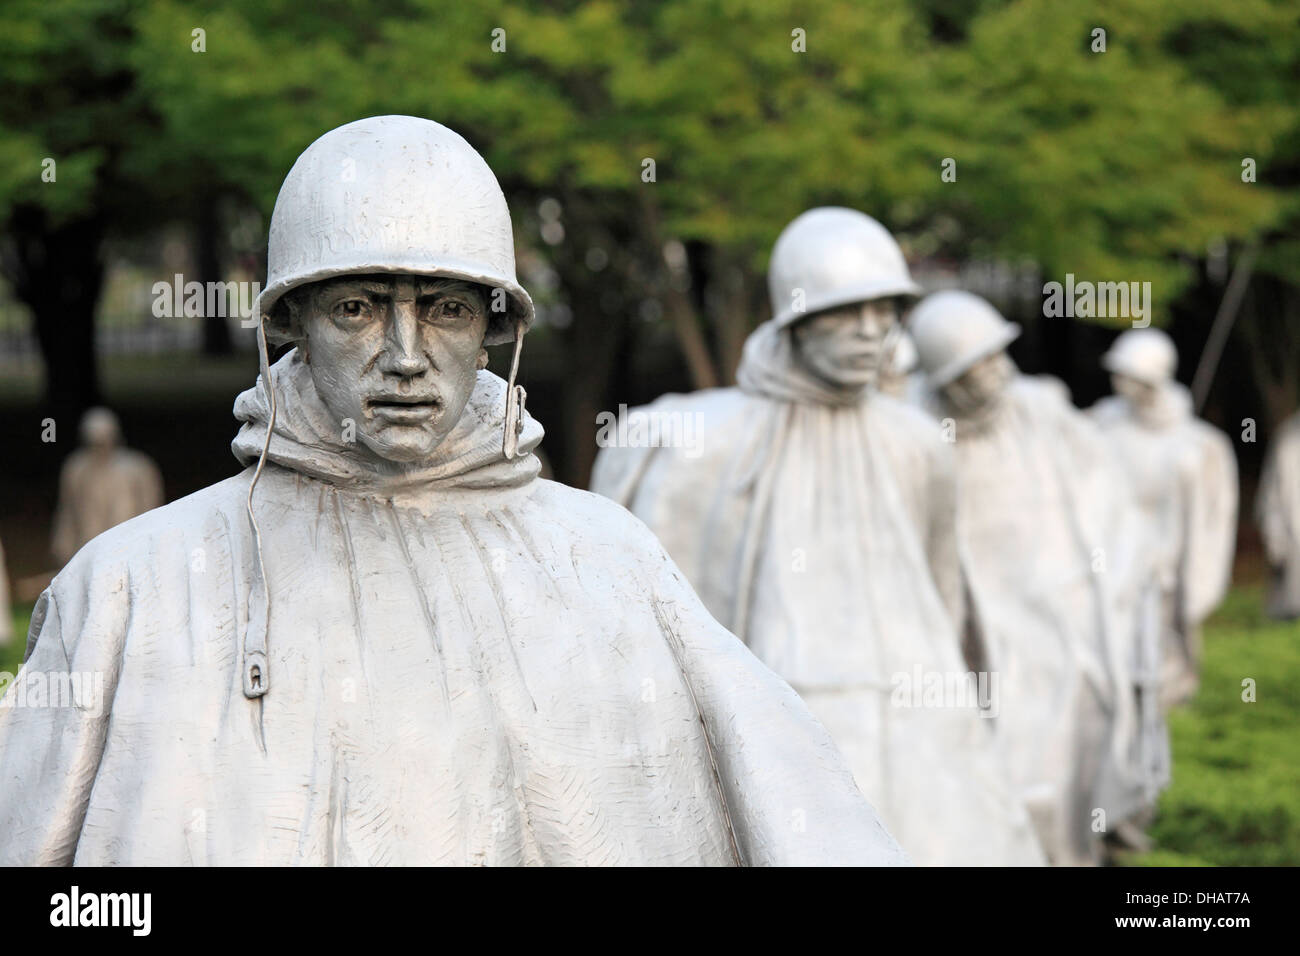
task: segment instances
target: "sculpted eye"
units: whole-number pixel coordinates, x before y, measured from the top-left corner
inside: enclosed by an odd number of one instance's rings
[[[338,303],[333,307],[332,316],[337,319],[355,322],[369,317],[371,310],[370,303],[364,299],[358,298],[349,298]]]
[[[443,299],[433,303],[429,314],[432,319],[453,322],[459,322],[469,320],[473,315],[473,311],[467,303],[454,299]]]

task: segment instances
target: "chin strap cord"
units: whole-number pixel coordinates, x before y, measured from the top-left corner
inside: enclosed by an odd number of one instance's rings
[[[257,319],[257,336],[260,374],[270,407],[270,417],[263,446],[249,488],[247,502],[247,513],[253,536],[256,560],[256,574],[249,600],[248,623],[244,636],[242,678],[244,696],[250,699],[262,698],[270,689],[270,678],[267,657],[267,640],[271,607],[271,597],[267,584],[260,529],[253,510],[253,495],[266,461],[277,415],[277,400],[271,376],[268,348],[263,320],[259,308]],[[262,608],[256,608],[259,592],[262,599]]]
[[[503,440],[503,454],[508,461],[518,456],[518,440],[523,428],[526,394],[524,388],[516,384],[521,355],[524,332],[524,325],[522,321],[515,321],[515,341],[513,357],[508,381]]]

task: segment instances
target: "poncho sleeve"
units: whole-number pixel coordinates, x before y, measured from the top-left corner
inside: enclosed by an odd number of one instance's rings
[[[929,484],[928,526],[925,540],[928,562],[937,588],[957,632],[965,636],[968,630],[968,612],[963,564],[964,556],[960,553],[957,529],[958,492],[954,457],[948,444],[940,442],[933,451]]]
[[[25,662],[0,707],[0,865],[69,865],[73,862],[83,821],[103,750],[112,698],[120,667],[118,650],[126,625],[127,591],[107,575],[90,575],[86,548],[81,555],[41,596],[33,612]]]
[[[653,583],[656,616],[682,671],[706,731],[742,861],[749,865],[907,865],[907,858],[855,784],[847,765],[828,734],[793,690],[711,617],[665,552],[642,527],[641,545],[649,556],[646,580]]]
[[[1198,436],[1201,453],[1197,458],[1197,473],[1190,476],[1185,516],[1186,542],[1180,574],[1181,610],[1186,622],[1195,625],[1208,616],[1224,597],[1229,584],[1235,547],[1238,501],[1238,483],[1236,463],[1231,445],[1223,434],[1205,427]]]

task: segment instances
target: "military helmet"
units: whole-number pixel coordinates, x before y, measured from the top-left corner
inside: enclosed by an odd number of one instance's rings
[[[278,195],[269,230],[267,283],[256,303],[258,315],[270,317],[277,301],[297,286],[340,275],[397,272],[461,279],[503,291],[491,301],[485,345],[512,341],[516,321],[529,328],[535,315],[532,300],[516,279],[512,225],[507,204],[495,177],[483,158],[457,133],[431,120],[390,114],[359,120],[326,132],[303,152],[287,175]],[[269,332],[274,339],[285,340],[286,330],[273,321]]]
[[[922,290],[913,282],[900,247],[887,230],[876,220],[858,211],[840,207],[820,207],[806,211],[786,226],[776,241],[769,266],[768,280],[773,319],[782,328],[816,312],[880,298],[898,296],[915,298]]]
[[[1177,351],[1170,337],[1163,331],[1153,328],[1130,329],[1119,336],[1102,358],[1101,365],[1110,372],[1127,376],[1147,384],[1156,385],[1171,380],[1176,372],[1178,359]]]
[[[1006,321],[992,305],[982,298],[964,291],[950,290],[932,294],[920,302],[908,317],[908,330],[916,346],[920,366],[925,372],[932,387],[939,388],[955,380],[981,360],[1003,350],[1021,334],[1020,325]]]

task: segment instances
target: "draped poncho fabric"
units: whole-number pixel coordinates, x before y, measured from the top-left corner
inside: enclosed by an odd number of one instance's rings
[[[1122,397],[1105,398],[1092,409],[1092,415],[1116,447],[1137,497],[1144,548],[1155,560],[1162,599],[1159,685],[1165,706],[1189,699],[1198,685],[1199,625],[1223,599],[1229,584],[1235,550],[1238,494],[1236,462],[1231,444],[1223,433],[1194,417],[1189,392],[1177,382],[1164,384],[1151,408],[1139,410]]]
[[[35,609],[25,669],[0,708],[0,862],[7,864],[893,864],[907,862],[851,779],[831,741],[795,694],[709,616],[661,548],[638,521],[603,498],[535,478],[541,428],[529,418],[521,440],[524,457],[507,462],[500,452],[505,383],[484,371],[461,421],[425,466],[412,472],[373,462],[342,440],[295,352],[274,366],[279,412],[266,467],[253,495],[271,604],[268,634],[270,691],[251,701],[241,691],[242,638],[251,617],[261,613],[253,539],[244,508],[253,469],[120,526],[90,542],[56,578]],[[102,674],[102,699],[62,707],[26,705],[41,674]],[[260,386],[239,397],[236,414],[245,422],[233,448],[245,464],[255,459],[266,435],[267,409]]]
[[[1097,862],[1099,833],[1132,815],[1143,798],[1133,763],[1138,734],[1131,693],[1130,658],[1138,624],[1138,601],[1149,573],[1133,532],[1132,506],[1123,477],[1100,431],[1051,384],[1018,375],[993,406],[970,418],[953,417],[960,495],[958,528],[969,560],[969,581],[976,615],[993,671],[1002,674],[1003,702],[999,728],[1007,745],[1013,779],[1029,805],[1050,859],[1059,865]],[[953,415],[936,397],[930,405],[939,416]]]
[[[921,864],[1033,864],[1042,859],[1026,815],[1004,779],[992,720],[980,718],[976,700],[923,701],[921,682],[965,673],[955,624],[962,607],[961,572],[953,526],[955,492],[950,455],[937,428],[922,412],[881,394],[835,390],[807,373],[794,355],[789,332],[767,323],[749,337],[738,376],[741,387],[667,396],[628,415],[696,416],[699,439],[690,447],[605,447],[598,456],[591,487],[629,507],[656,533],[715,616],[800,693],[846,754],[858,782],[909,855]]]

